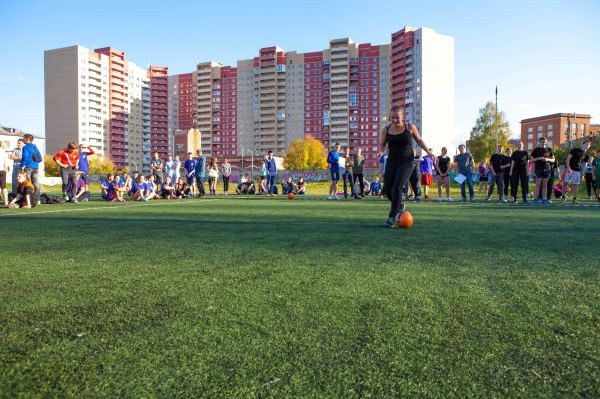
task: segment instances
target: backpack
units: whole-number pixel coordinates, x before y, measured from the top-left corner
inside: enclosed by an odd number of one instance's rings
[[[41,194],[40,199],[40,203],[43,204],[59,204],[64,203],[67,201],[63,198],[61,198],[49,195],[44,193],[45,194]]]

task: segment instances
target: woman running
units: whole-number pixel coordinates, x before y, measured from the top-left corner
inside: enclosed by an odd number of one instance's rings
[[[432,156],[427,146],[422,139],[416,127],[403,120],[404,115],[402,107],[398,106],[393,106],[390,110],[389,119],[391,123],[380,131],[380,144],[382,153],[388,146],[388,157],[385,170],[384,185],[384,193],[391,202],[391,206],[386,225],[391,228],[395,228],[394,217],[405,210],[405,204],[402,203],[402,190],[408,181],[413,170],[413,165],[414,159],[412,147],[413,140],[430,156]]]
[[[437,173],[438,183],[438,201],[442,201],[442,187],[445,186],[446,197],[448,202],[451,202],[450,193],[450,182],[449,173],[450,159],[447,155],[447,148],[443,146],[442,150],[441,155],[436,158],[436,163],[435,165]]]

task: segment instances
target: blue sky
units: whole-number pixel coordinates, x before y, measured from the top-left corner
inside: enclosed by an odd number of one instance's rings
[[[259,48],[276,44],[288,51],[316,51],[327,48],[329,38],[350,37],[356,42],[377,44],[390,43],[390,34],[406,25],[417,27],[425,26],[455,38],[455,128],[449,133],[456,139],[467,137],[481,107],[494,96],[494,86],[499,85],[499,108],[506,112],[514,136],[520,133],[520,119],[557,112],[591,113],[593,124],[600,122],[600,1],[508,1],[498,2],[472,1],[305,1],[290,5],[283,1],[243,1],[215,2],[151,1],[20,1],[0,0],[1,29],[0,38],[0,124],[44,135],[43,50],[78,44],[91,48],[110,46],[125,51],[127,58],[139,65],[167,65],[173,73],[191,72],[198,61],[215,60],[228,64],[255,56]]]

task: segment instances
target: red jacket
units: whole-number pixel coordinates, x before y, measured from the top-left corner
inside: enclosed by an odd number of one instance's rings
[[[62,164],[68,167],[76,167],[78,163],[79,157],[77,150],[69,151],[65,149],[61,151],[54,155],[53,160],[58,161]]]

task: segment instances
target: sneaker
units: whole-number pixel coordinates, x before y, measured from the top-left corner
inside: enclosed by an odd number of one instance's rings
[[[424,196],[425,200],[430,200],[431,198],[427,195]]]
[[[329,200],[333,200],[333,196],[331,195],[329,195],[327,199]]]
[[[88,202],[89,201],[88,198],[86,198],[81,201],[83,202]]]
[[[386,220],[385,225],[390,228],[395,228],[396,226],[395,227],[394,219],[390,217]]]
[[[342,200],[336,195],[334,195],[333,198],[335,200]]]
[[[78,203],[78,202],[77,198],[74,198],[70,201],[73,203]]]
[[[575,197],[572,201],[572,204],[575,205],[579,205],[580,203]]]
[[[419,202],[420,201],[420,197],[418,196],[416,196],[413,201],[415,202]]]
[[[406,209],[406,204],[402,203],[399,208],[397,212],[398,213],[403,213]]]
[[[475,202],[475,199],[472,197],[470,197],[470,202],[473,203]]]
[[[546,199],[546,204],[550,205],[554,203],[549,199],[547,201]]]
[[[442,198],[440,197],[438,197],[438,202],[442,202]]]
[[[533,200],[532,205],[538,205],[540,204],[540,200],[536,198],[536,199]]]
[[[466,202],[466,198],[462,198],[461,202]]]
[[[491,196],[486,196],[488,197],[484,200],[486,201],[490,201],[491,200]]]
[[[546,204],[547,206],[547,200],[542,200],[541,203],[541,205],[545,206]]]
[[[447,202],[453,202],[452,198],[448,197],[447,200]]]
[[[41,205],[41,201],[38,200],[37,203],[37,205]],[[599,200],[600,200],[600,199],[599,198]]]
[[[141,198],[141,202],[146,202],[149,200],[146,198]]]

